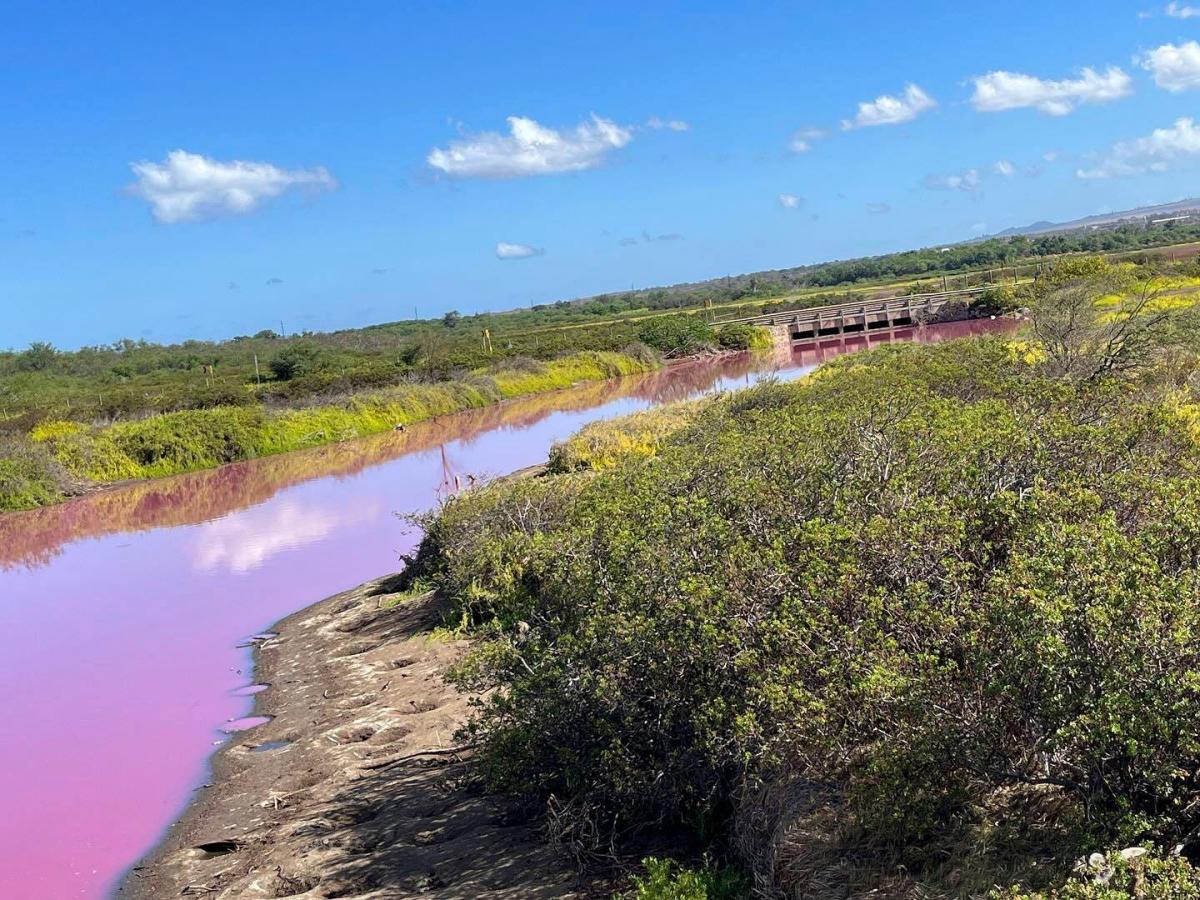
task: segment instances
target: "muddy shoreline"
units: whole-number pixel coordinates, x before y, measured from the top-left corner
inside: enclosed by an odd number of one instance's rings
[[[146,900],[195,896],[224,900],[235,898],[496,898],[609,897],[612,886],[598,879],[581,881],[568,859],[551,848],[516,808],[480,792],[472,781],[469,755],[454,749],[455,731],[466,718],[469,699],[444,682],[443,673],[468,645],[433,634],[446,609],[434,594],[402,600],[388,592],[388,579],[382,577],[291,614],[270,629],[278,635],[255,646],[253,679],[271,686],[255,696],[253,715],[273,717],[266,724],[236,734],[210,758],[211,783],[201,788],[155,849],[124,876],[112,895],[120,900]]]

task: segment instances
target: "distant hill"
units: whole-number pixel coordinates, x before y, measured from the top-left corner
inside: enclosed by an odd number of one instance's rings
[[[1081,230],[1111,228],[1126,224],[1141,224],[1158,219],[1190,214],[1200,217],[1200,199],[1189,198],[1169,203],[1085,217],[1061,223],[1040,221],[1027,226],[1006,229],[988,237],[1002,237],[1029,236]]]

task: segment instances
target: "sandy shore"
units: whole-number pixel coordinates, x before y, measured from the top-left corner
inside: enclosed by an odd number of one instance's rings
[[[128,875],[115,894],[122,900],[187,897],[230,898],[545,898],[609,896],[607,884],[580,881],[569,862],[551,849],[513,808],[472,788],[469,758],[452,750],[456,728],[467,718],[467,699],[442,680],[447,666],[461,655],[467,643],[430,637],[441,620],[444,606],[432,594],[388,608],[387,579],[381,579],[315,604],[284,619],[273,630],[279,634],[256,651],[255,678],[272,686],[257,696],[255,714],[275,717],[269,723],[238,735],[212,758],[213,778],[152,854]]]

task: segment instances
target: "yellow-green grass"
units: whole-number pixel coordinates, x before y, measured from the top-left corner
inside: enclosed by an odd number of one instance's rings
[[[501,371],[490,375],[478,373],[457,382],[405,385],[353,396],[343,401],[301,409],[270,411],[257,407],[227,407],[169,413],[93,429],[76,423],[50,422],[39,426],[30,433],[31,440],[48,448],[59,463],[74,476],[99,483],[164,476],[219,466],[225,463],[304,448],[379,433],[444,414],[481,407],[515,397],[551,391],[577,384],[648,371],[655,365],[617,352],[586,352],[530,366],[520,371]]]
[[[641,411],[616,419],[591,423],[564,441],[552,446],[548,468],[553,472],[562,472],[586,470],[599,471],[613,468],[621,462],[633,458],[648,458],[656,455],[663,442],[671,435],[690,425],[715,398],[709,397],[696,400],[679,402]]]

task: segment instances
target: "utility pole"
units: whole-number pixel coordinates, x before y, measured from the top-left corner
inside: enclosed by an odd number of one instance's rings
[[[256,380],[257,384],[261,385],[261,380],[260,375],[259,364],[258,360],[257,353],[254,353],[254,361]]]

